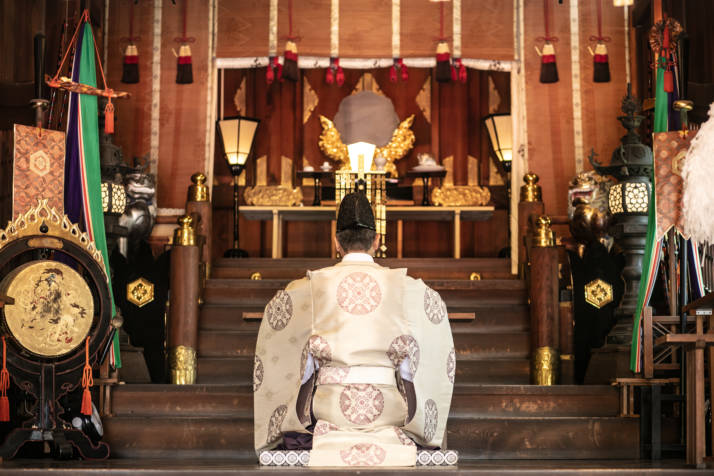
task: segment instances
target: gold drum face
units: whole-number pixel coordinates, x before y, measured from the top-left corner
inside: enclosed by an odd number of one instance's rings
[[[31,262],[18,267],[5,277],[0,284],[0,291],[15,299],[15,304],[4,306],[3,311],[6,325],[11,334],[22,347],[34,354],[46,357],[56,357],[66,354],[81,345],[90,330],[94,315],[94,303],[92,294],[88,285],[78,272],[63,263],[43,260]]]

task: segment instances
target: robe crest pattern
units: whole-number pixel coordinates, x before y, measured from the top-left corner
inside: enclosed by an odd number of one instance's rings
[[[368,384],[356,384],[354,385],[348,385],[342,392],[340,396],[340,409],[347,420],[357,425],[366,425],[375,421],[382,413],[384,409],[384,397],[382,393],[376,386]]]
[[[279,291],[273,299],[269,303],[266,309],[265,314],[271,327],[276,330],[281,330],[286,327],[293,315],[293,305],[289,294],[284,291]]]
[[[359,443],[346,450],[342,450],[340,453],[342,459],[348,466],[373,466],[381,464],[384,460],[386,455],[386,451],[378,445],[373,444]]]
[[[256,354],[254,357],[253,382],[253,391],[257,392],[261,385],[263,380],[264,373],[263,364],[260,358]]]
[[[418,367],[420,354],[418,342],[411,335],[401,335],[393,340],[387,353],[388,357],[395,367],[398,367],[405,358],[409,358],[409,365],[412,376],[416,374]]]
[[[424,297],[424,310],[429,320],[430,321],[435,324],[440,324],[447,315],[446,307],[440,296],[436,292],[429,288],[427,288]]]
[[[355,272],[344,278],[340,283],[337,290],[337,301],[340,307],[346,312],[357,315],[367,314],[373,312],[380,304],[382,297],[382,292],[377,282],[368,274],[360,272]]]

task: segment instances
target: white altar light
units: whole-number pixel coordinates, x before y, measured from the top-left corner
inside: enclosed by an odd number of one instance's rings
[[[510,170],[512,159],[513,136],[512,131],[512,120],[510,114],[505,113],[503,114],[490,114],[483,119],[487,129],[492,149],[497,159],[503,166],[506,171]]]
[[[250,154],[258,125],[260,121],[252,118],[237,116],[218,120],[217,123],[225,158],[234,176],[238,176],[242,171]]]
[[[613,0],[613,5],[616,7],[624,7],[631,6],[634,4],[634,0]]]
[[[376,148],[375,144],[364,142],[358,142],[347,145],[350,162],[350,168],[352,172],[370,172]]]
[[[648,212],[649,200],[649,192],[650,194],[649,184],[645,182],[621,182],[610,187],[608,201],[610,211],[613,215],[620,214],[645,214]]]

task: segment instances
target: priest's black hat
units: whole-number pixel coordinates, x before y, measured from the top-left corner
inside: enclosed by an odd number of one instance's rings
[[[376,230],[375,220],[372,208],[366,196],[362,193],[352,193],[345,195],[340,205],[337,218],[336,229],[337,232],[350,229],[363,229]]]

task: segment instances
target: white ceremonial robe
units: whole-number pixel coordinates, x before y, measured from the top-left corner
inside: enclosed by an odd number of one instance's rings
[[[405,269],[390,269],[349,254],[343,262],[331,267],[308,273],[307,277],[290,283],[284,291],[279,291],[266,307],[257,341],[254,374],[255,447],[257,452],[274,448],[282,442],[282,433],[289,432],[308,433],[312,413],[317,421],[313,431],[313,444],[310,456],[310,466],[413,466],[416,462],[416,442],[423,447],[441,447],[451,400],[455,371],[455,353],[446,307],[438,294],[420,281],[407,276]],[[308,398],[303,408],[296,408],[301,384],[309,378],[311,359],[317,366],[313,398]],[[408,418],[402,378],[405,373],[411,378],[416,396],[416,407],[412,419]],[[408,371],[399,372],[400,365],[408,363]]]

